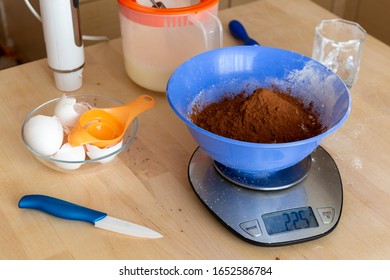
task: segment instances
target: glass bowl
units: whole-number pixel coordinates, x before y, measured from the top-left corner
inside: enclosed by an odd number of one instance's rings
[[[55,159],[52,155],[48,156],[41,154],[32,148],[26,138],[25,129],[27,122],[33,117],[38,115],[53,116],[54,114],[55,107],[60,98],[56,98],[42,104],[29,113],[22,125],[21,132],[22,138],[24,143],[27,148],[37,160],[46,166],[54,170],[67,173],[82,173],[96,171],[107,166],[107,164],[113,162],[122,151],[126,150],[130,143],[134,140],[138,127],[138,121],[136,117],[128,127],[123,137],[121,146],[119,145],[118,149],[113,148],[107,154],[91,159],[86,154],[86,159],[82,161],[71,161]],[[67,95],[67,97],[76,99],[76,102],[81,102],[89,104],[93,108],[105,108],[118,106],[125,103],[112,97],[89,94],[77,94],[75,95]],[[64,142],[66,142],[66,135],[64,131]]]

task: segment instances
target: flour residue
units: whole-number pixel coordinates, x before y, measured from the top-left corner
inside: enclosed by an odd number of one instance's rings
[[[363,165],[361,159],[357,157],[353,157],[352,159],[353,167],[356,169],[362,169],[363,167]]]
[[[324,68],[324,66],[313,60],[310,60],[305,63],[303,68],[293,70],[286,74],[286,78],[269,78],[267,82],[276,86],[281,89],[286,90],[290,89],[292,94],[306,104],[313,102],[315,106],[314,109],[319,115],[320,121],[326,125],[333,124],[343,117],[345,113],[345,109],[348,105],[348,98],[342,93],[347,90],[343,83],[340,80],[330,69]]]

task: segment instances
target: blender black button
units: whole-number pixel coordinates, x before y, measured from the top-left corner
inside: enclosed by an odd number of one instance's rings
[[[245,232],[254,237],[257,237],[262,235],[262,231],[261,230],[257,219],[249,221],[241,223],[240,224],[240,228],[244,230]]]

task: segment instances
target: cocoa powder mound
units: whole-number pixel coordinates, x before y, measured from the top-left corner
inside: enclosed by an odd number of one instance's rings
[[[312,105],[307,107],[295,97],[275,89],[259,88],[249,95],[244,92],[237,95],[226,96],[218,102],[212,103],[199,110],[200,106],[194,106],[193,111],[190,117],[193,123],[206,130],[224,137],[248,142],[263,143],[281,143],[292,142],[301,140],[316,136],[326,130],[318,120],[318,116],[313,111]]]

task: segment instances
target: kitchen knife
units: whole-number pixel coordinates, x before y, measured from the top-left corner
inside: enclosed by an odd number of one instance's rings
[[[250,38],[241,22],[240,22],[236,20],[233,20],[229,22],[229,29],[232,35],[237,39],[238,39],[243,42],[244,45],[260,45],[258,42],[251,38]]]
[[[57,217],[65,219],[84,221],[94,224],[96,227],[111,231],[133,236],[147,238],[159,238],[163,236],[157,232],[146,227],[122,220],[108,216],[106,213],[91,209],[49,196],[41,195],[26,195],[20,199],[18,206],[21,208],[25,208],[39,210]]]

